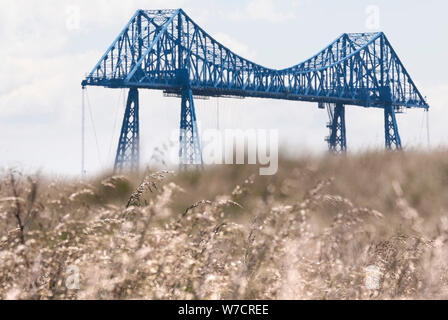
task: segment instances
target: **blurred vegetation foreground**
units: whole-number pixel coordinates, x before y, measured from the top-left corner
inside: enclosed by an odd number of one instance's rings
[[[221,166],[198,172],[149,172],[131,177],[108,175],[82,182],[25,175],[12,171],[3,171],[0,185],[0,299],[359,299],[403,299],[448,298],[448,152],[438,151],[430,153],[407,152],[389,153],[376,152],[340,157],[316,157],[280,160],[278,173],[273,176],[259,176],[256,166]],[[79,275],[79,283],[73,277]]]

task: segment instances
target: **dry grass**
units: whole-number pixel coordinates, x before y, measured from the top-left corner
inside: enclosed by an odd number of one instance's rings
[[[443,151],[428,153],[369,153],[347,157],[304,158],[296,160],[281,159],[278,175],[269,177],[256,176],[258,168],[246,166],[219,167],[200,172],[178,174],[166,172],[153,173],[140,177],[106,176],[86,182],[49,180],[43,177],[24,177],[16,172],[4,172],[0,186],[0,298],[7,299],[278,299],[387,299],[448,298],[448,153]],[[66,288],[68,266],[76,266],[80,272],[80,290]],[[379,287],[373,290],[365,286],[367,266],[375,266],[379,271]]]

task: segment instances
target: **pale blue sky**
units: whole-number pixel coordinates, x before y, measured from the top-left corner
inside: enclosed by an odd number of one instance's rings
[[[448,87],[446,59],[448,26],[448,3],[444,1],[351,1],[266,0],[194,1],[158,0],[154,1],[82,0],[60,1],[0,0],[0,38],[2,45],[0,52],[0,167],[15,166],[28,170],[42,169],[47,173],[76,174],[80,171],[80,116],[81,94],[80,83],[84,75],[90,71],[136,9],[182,8],[209,33],[239,54],[267,67],[282,68],[298,63],[314,54],[344,32],[384,31],[423,95],[427,96],[431,107],[430,115],[431,146],[445,145],[448,138],[445,122],[448,115]],[[295,152],[321,152],[327,149],[323,138],[329,133],[325,127],[327,120],[326,111],[318,110],[316,104],[271,100],[249,99],[240,100],[220,99],[221,127],[275,129],[280,131],[280,146]],[[123,112],[123,101],[120,90],[88,88],[99,148],[96,145],[91,120],[87,116],[87,171],[92,173],[112,165]],[[180,104],[177,98],[164,98],[161,91],[141,91],[141,107],[142,163],[149,161],[153,148],[168,140],[179,121]],[[382,111],[350,106],[347,110],[347,136],[349,149],[355,151],[384,146]],[[426,135],[422,110],[410,110],[407,114],[399,115],[398,120],[403,142],[407,146],[426,145]],[[217,99],[196,101],[198,117],[204,128],[215,126]],[[370,30],[366,24],[368,17],[366,10],[371,4],[379,8],[379,30]]]

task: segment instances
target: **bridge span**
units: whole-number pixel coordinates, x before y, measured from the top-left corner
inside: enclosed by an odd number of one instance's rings
[[[384,109],[385,146],[389,149],[401,149],[402,145],[395,116],[406,108],[423,108],[428,110],[429,106],[419,91],[384,33],[344,33],[322,50],[307,60],[291,67],[278,70],[262,66],[240,56],[218,42],[199,26],[181,9],[172,10],[138,10],[110,46],[90,73],[82,82],[82,86],[100,86],[110,88],[129,88],[129,93],[115,160],[115,170],[137,169],[139,165],[139,100],[138,89],[155,89],[181,96],[181,113],[179,145],[179,159],[182,166],[202,164],[200,139],[197,129],[194,96],[229,97],[252,97],[315,102],[321,108],[327,108],[330,120],[328,126],[330,133],[326,140],[331,151],[337,153],[346,152],[345,105],[352,105]]]

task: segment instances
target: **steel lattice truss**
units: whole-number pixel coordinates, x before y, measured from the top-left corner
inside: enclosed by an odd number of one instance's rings
[[[324,49],[309,59],[289,68],[279,70],[263,67],[236,54],[215,40],[201,28],[182,10],[138,10],[82,83],[82,86],[104,86],[109,88],[131,88],[116,157],[115,169],[126,167],[137,168],[139,159],[138,131],[130,129],[138,128],[138,88],[157,89],[182,97],[179,153],[181,166],[202,163],[201,151],[194,108],[193,95],[205,96],[255,97],[316,102],[324,109],[326,105],[330,112],[330,135],[328,138],[330,152],[346,152],[345,105],[384,108],[386,149],[402,149],[395,114],[404,108],[430,108],[417,88],[383,32],[343,34]],[[129,131],[138,133],[129,141],[124,138],[129,136]]]
[[[384,101],[389,95],[381,95],[385,91],[390,91],[391,102],[396,107],[415,107],[428,108],[427,104],[383,33],[367,33],[343,34],[327,47],[308,60],[292,67],[281,70],[275,70],[258,65],[234,53],[211,37],[181,10],[138,10],[82,84],[87,85],[95,85],[109,87],[133,87],[157,89],[180,92],[182,85],[188,80],[194,95],[223,96],[246,96],[347,104],[365,106],[384,107]]]
[[[132,170],[138,170],[139,166],[139,101],[138,103],[139,98],[137,89],[132,88],[128,96],[127,105],[123,119],[121,134],[120,134],[118,147],[115,160],[115,170],[122,170],[126,165]]]

